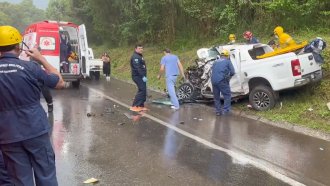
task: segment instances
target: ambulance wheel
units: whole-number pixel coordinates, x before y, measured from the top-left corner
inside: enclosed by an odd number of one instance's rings
[[[273,108],[275,106],[276,100],[276,95],[270,86],[260,85],[253,88],[249,95],[249,101],[252,106],[255,110],[262,111],[268,110]]]
[[[79,88],[80,84],[80,80],[78,79],[77,81],[73,81],[72,84],[73,87],[75,88]]]

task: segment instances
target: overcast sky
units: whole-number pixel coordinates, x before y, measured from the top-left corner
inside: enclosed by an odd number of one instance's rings
[[[37,8],[45,10],[47,8],[49,0],[33,0],[34,4]],[[0,2],[4,2],[15,3],[19,3],[23,1],[21,0],[0,0]]]

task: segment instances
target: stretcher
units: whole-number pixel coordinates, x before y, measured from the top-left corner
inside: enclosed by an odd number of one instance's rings
[[[292,52],[303,48],[307,45],[307,41],[305,41],[299,44],[297,44],[293,46],[287,47],[282,49],[278,49],[272,52],[266,53],[262,55],[256,57],[257,59],[261,59],[274,56],[286,53]]]

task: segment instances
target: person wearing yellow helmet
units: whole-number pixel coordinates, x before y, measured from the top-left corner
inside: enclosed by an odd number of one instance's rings
[[[236,42],[236,38],[235,34],[230,34],[228,38],[229,38],[228,46],[229,45],[231,45],[235,43]]]
[[[64,82],[59,72],[51,65],[47,61],[41,54],[37,48],[23,48],[24,43],[21,35],[17,29],[11,26],[0,26],[0,119],[0,147],[6,167],[10,167],[7,171],[13,185],[33,185],[37,182],[37,185],[58,185],[56,175],[54,152],[50,140],[48,133],[50,130],[50,126],[48,122],[47,116],[40,102],[40,95],[41,91],[40,82],[45,86],[53,88],[60,88],[64,87]],[[20,60],[18,57],[23,50],[31,59],[40,63],[45,69],[44,71],[40,65],[34,62]]]
[[[231,77],[235,74],[235,70],[229,58],[229,51],[225,49],[220,52],[220,59],[218,59],[213,63],[212,67],[212,71],[211,80],[213,92],[215,109],[216,113],[217,116],[229,114],[231,110],[231,91],[229,82],[230,82]],[[220,94],[220,93],[223,95],[224,99],[224,104],[223,108],[221,107]]]
[[[279,26],[277,26],[274,30],[274,35],[278,40],[278,49],[282,49],[288,47],[296,45],[296,43],[293,39],[289,34],[285,33],[283,27]]]

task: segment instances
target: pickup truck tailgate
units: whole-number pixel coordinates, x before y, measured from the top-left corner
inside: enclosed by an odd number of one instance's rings
[[[300,62],[301,68],[301,74],[304,75],[310,74],[314,72],[322,70],[321,69],[321,64],[320,64],[316,62],[312,53],[308,53],[304,54],[298,55],[298,58]]]

